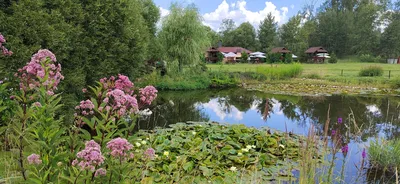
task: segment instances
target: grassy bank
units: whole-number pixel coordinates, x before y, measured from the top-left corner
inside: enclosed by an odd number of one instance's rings
[[[298,64],[301,66],[302,70],[301,74],[286,78],[270,78],[261,83],[256,81],[241,81],[248,84],[247,87],[253,89],[272,93],[295,94],[348,94],[346,93],[355,94],[397,94],[396,89],[400,87],[400,81],[398,77],[400,74],[400,65],[376,63],[359,63],[343,62],[345,63],[329,64]],[[286,64],[245,64],[223,65],[210,64],[206,66],[213,72],[223,71],[236,72],[249,72],[260,73],[260,71],[274,71],[278,72],[286,67]],[[374,77],[360,77],[360,70],[369,66],[377,66],[383,68],[383,75]]]

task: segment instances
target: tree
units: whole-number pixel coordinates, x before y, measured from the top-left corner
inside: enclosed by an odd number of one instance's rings
[[[163,20],[160,35],[160,37],[168,59],[173,60],[177,60],[178,62],[179,71],[182,72],[183,65],[192,65],[197,64],[201,61],[200,57],[203,53],[205,48],[209,46],[209,42],[207,38],[207,33],[203,26],[202,22],[202,18],[198,10],[194,5],[190,5],[186,7],[183,7],[177,4],[172,4],[170,9],[171,13]]]
[[[207,34],[207,38],[208,38],[210,43],[212,47],[216,47],[217,46],[219,41],[221,40],[220,36],[217,32],[213,30],[208,26],[204,26],[205,31],[206,29]]]
[[[252,50],[255,50],[256,48],[256,32],[254,28],[249,22],[244,22],[246,23],[242,23],[238,28],[233,31],[233,34],[235,42],[235,46],[237,46]]]
[[[266,18],[262,21],[259,27],[259,29],[258,38],[260,43],[261,49],[261,51],[267,52],[268,51],[272,48],[273,48],[276,42],[277,32],[277,23],[271,13],[269,13]]]
[[[235,40],[234,30],[236,29],[236,25],[234,21],[231,19],[224,19],[221,24],[220,29],[220,33],[222,40],[223,47],[224,46],[235,46]]]
[[[390,18],[389,20],[390,22],[383,32],[380,45],[381,45],[381,48],[382,52],[386,57],[390,58],[395,58],[400,56],[400,43],[399,45],[400,39],[400,10],[400,1],[398,1],[396,5],[397,5],[395,11],[390,14]]]
[[[248,52],[242,52],[241,55],[242,62],[247,62],[248,61],[248,57],[249,57],[247,53]]]
[[[298,47],[299,39],[300,26],[301,16],[297,15],[289,19],[289,21],[285,24],[281,26],[280,33],[280,38],[284,46],[293,51],[293,53],[297,53],[301,52]]]

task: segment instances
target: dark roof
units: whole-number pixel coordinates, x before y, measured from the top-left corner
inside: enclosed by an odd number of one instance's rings
[[[310,47],[305,53],[309,54],[312,53],[327,53],[329,52],[322,47]]]
[[[284,47],[277,47],[275,48],[274,48],[270,51],[273,53],[288,53],[292,52]]]
[[[219,52],[219,50],[214,47],[212,47],[208,49],[207,52]]]
[[[240,53],[245,52],[249,54],[249,53],[253,53],[251,51],[241,47],[220,47],[217,49],[221,52],[227,53],[231,52],[236,53]]]

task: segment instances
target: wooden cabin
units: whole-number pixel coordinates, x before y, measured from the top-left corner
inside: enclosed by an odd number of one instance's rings
[[[318,54],[325,53],[325,54],[329,52],[322,47],[310,47],[309,49],[304,52],[307,54],[308,61],[311,61],[315,63],[323,63],[325,61],[325,57],[321,57],[317,56]]]

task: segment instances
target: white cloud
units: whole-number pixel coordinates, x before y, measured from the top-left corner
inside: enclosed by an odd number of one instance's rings
[[[246,8],[247,1],[243,0],[240,0],[230,5],[224,0],[213,12],[207,13],[203,15],[204,19],[204,22],[208,24],[212,28],[216,31],[219,27],[223,19],[233,19],[236,23],[238,25],[242,23],[247,21],[254,25],[257,29],[260,22],[270,13],[274,16],[278,24],[283,24],[287,19],[287,14],[289,9],[287,7],[283,7],[279,9],[271,2],[265,2],[265,6],[262,10],[258,11],[251,11]]]
[[[162,17],[164,17],[170,14],[170,10],[162,8],[163,7],[159,7],[160,11],[161,18]]]

